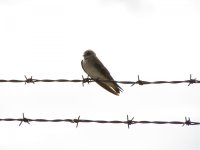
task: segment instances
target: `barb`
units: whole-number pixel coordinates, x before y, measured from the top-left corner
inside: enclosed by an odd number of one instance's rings
[[[44,83],[51,82],[75,82],[73,83],[81,82],[83,87],[85,83],[89,83],[94,82],[94,80],[88,77],[86,78],[85,79],[82,75],[82,79],[72,79],[74,80],[62,79],[33,79],[32,76],[29,78],[28,79],[25,75],[25,80],[20,80],[14,79],[10,80],[0,79],[0,83],[4,82],[19,83],[24,82],[26,84],[31,83],[35,84],[37,82],[46,82]],[[190,84],[195,84],[200,83],[200,80],[195,79],[197,78],[192,78],[192,76],[190,73],[190,78],[189,80],[175,81],[147,81],[141,80],[139,74],[138,76],[138,80],[136,81],[119,81],[103,80],[99,80],[97,81],[106,82],[116,82],[122,84],[130,84],[132,86],[136,84],[140,85],[153,84],[173,84],[188,83],[188,86],[192,85]]]
[[[28,83],[33,83],[34,85],[35,82],[32,77],[31,75],[31,78],[27,78],[25,74],[24,76],[26,80],[25,79],[25,84]]]
[[[21,120],[21,121],[19,125],[20,127],[24,121],[25,124],[26,123],[30,124],[29,121],[29,119],[25,118],[24,113],[23,114],[23,118],[19,120]]]
[[[187,82],[189,82],[188,86],[189,86],[194,83],[197,83],[198,82],[195,77],[195,79],[192,79],[192,75],[190,73],[190,80]]]
[[[127,114],[127,120],[128,130],[130,126],[130,125],[134,123],[133,119],[135,118],[133,116],[131,120],[129,120],[129,116]]]
[[[75,124],[76,122],[76,128],[77,128],[80,120],[80,116],[78,116],[78,119],[75,119],[73,120]]]
[[[82,74],[82,86],[84,86],[84,83],[88,83],[88,85],[91,81],[91,79],[89,77],[85,78],[84,77]]]
[[[124,124],[128,125],[128,130],[130,127],[130,125],[135,124],[153,124],[162,125],[166,124],[179,125],[185,126],[185,125],[189,126],[194,125],[200,125],[200,122],[193,122],[189,117],[185,117],[185,121],[138,121],[134,120],[134,116],[132,119],[129,119],[129,117],[127,114],[127,119],[126,121],[114,120],[94,120],[84,119],[80,119],[80,116],[78,116],[78,119],[36,119],[26,118],[23,112],[23,118],[18,119],[14,118],[6,118],[4,119],[0,118],[0,121],[8,122],[15,121],[20,121],[20,122],[19,126],[21,126],[23,122],[30,124],[30,122],[52,122],[56,123],[61,122],[76,123],[76,129],[80,123],[91,123],[108,124]]]

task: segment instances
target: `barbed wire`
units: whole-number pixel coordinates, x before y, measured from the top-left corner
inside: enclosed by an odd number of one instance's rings
[[[32,76],[29,78],[24,75],[25,79],[23,80],[12,79],[10,80],[0,79],[0,83],[5,82],[17,83],[21,83],[24,82],[25,84],[30,83],[36,84],[34,83],[39,82],[69,82],[73,82],[78,83],[76,82],[81,82],[84,87],[85,82],[86,83],[90,83],[96,81],[88,77],[86,78],[85,79],[82,75],[82,79],[75,79],[71,80],[65,79],[34,79]],[[99,80],[97,81],[105,82],[115,82],[123,84],[130,84],[132,86],[138,84],[138,85],[155,84],[173,84],[188,83],[188,86],[192,84],[199,83],[200,83],[200,80],[195,79],[197,78],[192,78],[192,76],[190,73],[190,78],[188,80],[176,81],[147,81],[141,80],[139,74],[138,76],[138,80],[136,81],[120,81],[104,80]]]
[[[80,122],[81,123],[91,123],[110,124],[125,124],[129,127],[134,124],[159,124],[159,125],[164,124],[168,124],[183,125],[181,126],[188,125],[200,125],[200,122],[192,122],[190,119],[190,118],[185,117],[185,121],[138,121],[134,120],[134,116],[131,120],[127,114],[127,117],[125,121],[113,120],[110,121],[106,120],[96,120],[80,119],[80,117],[79,115],[77,119],[33,119],[25,117],[24,112],[22,118],[0,118],[0,121],[12,122],[13,121],[18,121],[20,122],[19,126],[23,125],[22,124],[22,123],[26,123],[30,124],[30,122],[64,122],[75,123],[77,128]],[[31,83],[35,84],[37,82],[81,82],[84,87],[85,82],[86,83],[89,83],[96,81],[88,77],[84,79],[83,75],[81,80],[79,79],[70,80],[66,79],[55,79],[57,80],[49,79],[34,79],[32,76],[29,78],[24,75],[25,79],[24,80],[20,80],[14,79],[10,80],[0,79],[0,83],[3,82],[19,83],[23,83],[24,82],[26,84]],[[115,82],[123,84],[131,84],[131,86],[135,85],[136,84],[140,85],[151,84],[167,84],[165,83],[171,84],[188,83],[188,86],[195,83],[200,83],[200,80],[195,79],[197,78],[192,78],[192,76],[190,73],[190,77],[188,80],[176,81],[145,81],[140,79],[139,74],[138,76],[138,80],[136,81],[119,81],[103,80],[99,80],[97,81],[108,82]]]
[[[133,116],[130,120],[128,114],[125,121],[113,120],[110,121],[106,120],[94,120],[84,119],[80,119],[80,117],[79,115],[77,119],[33,119],[25,117],[24,112],[22,118],[3,118],[5,119],[0,118],[0,121],[12,122],[13,121],[18,121],[20,122],[19,126],[23,125],[22,124],[22,123],[26,123],[30,124],[30,122],[52,122],[56,123],[61,122],[75,123],[77,128],[80,123],[91,123],[108,124],[126,124],[130,129],[130,125],[137,124],[160,124],[158,125],[168,124],[181,125],[183,126],[188,125],[186,126],[195,125],[200,125],[200,122],[192,122],[190,118],[191,117],[185,117],[185,121],[138,121],[134,120],[134,118]]]

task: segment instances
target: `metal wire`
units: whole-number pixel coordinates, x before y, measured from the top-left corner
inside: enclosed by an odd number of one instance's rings
[[[190,73],[190,78],[188,80],[176,81],[145,81],[140,79],[139,74],[138,76],[138,80],[136,81],[119,81],[103,80],[99,80],[97,81],[106,82],[116,82],[122,84],[130,84],[132,86],[138,84],[138,85],[155,84],[173,84],[188,83],[188,86],[192,84],[195,84],[200,83],[200,80],[195,79],[197,78],[192,78],[192,76]],[[92,79],[87,77],[88,78],[84,78],[82,75],[82,79],[75,79],[71,80],[65,79],[55,79],[57,80],[49,79],[35,79],[31,76],[32,77],[28,78],[25,76],[24,75],[25,79],[24,80],[20,80],[14,79],[10,80],[0,79],[0,83],[4,82],[19,83],[24,82],[25,84],[30,83],[36,84],[34,83],[39,82],[46,82],[44,83],[51,82],[73,82],[78,83],[76,82],[81,82],[84,87],[85,82],[86,83],[89,83],[96,81]]]
[[[170,124],[183,125],[181,126],[188,125],[200,125],[200,122],[192,122],[190,119],[190,118],[185,117],[185,121],[138,121],[134,120],[134,116],[132,119],[129,119],[129,117],[127,114],[127,118],[125,121],[113,120],[110,121],[106,120],[94,120],[80,119],[80,115],[78,118],[79,119],[36,119],[26,118],[23,113],[23,117],[21,118],[15,119],[17,118],[3,118],[5,119],[0,118],[0,121],[5,121],[9,122],[14,121],[20,121],[19,127],[20,126],[21,126],[23,122],[26,123],[30,124],[30,122],[63,122],[76,123],[76,127],[78,127],[79,123],[94,123],[109,124],[107,123],[114,124],[125,124],[129,127],[128,128],[133,124],[160,124],[158,125],[165,124]],[[136,81],[117,81],[103,80],[100,81],[104,82],[115,82],[123,84],[131,84],[131,86],[135,85],[136,84],[140,85],[153,84],[167,84],[165,83],[171,84],[188,83],[188,86],[195,83],[200,83],[200,80],[195,79],[197,78],[192,78],[192,76],[190,73],[190,77],[188,80],[178,81],[145,81],[140,79],[139,74],[138,76],[138,80]],[[22,82],[26,84],[28,83],[32,83],[34,84],[37,82],[81,82],[84,87],[85,82],[86,83],[94,82],[95,80],[92,79],[87,77],[88,78],[84,78],[83,75],[81,80],[75,79],[74,80],[60,79],[52,80],[54,79],[35,79],[31,76],[32,77],[28,78],[25,76],[24,75],[25,79],[23,80],[18,80],[14,79],[10,80],[0,79],[0,83],[5,82],[18,83],[22,83]]]
[[[22,118],[3,118],[5,119],[0,118],[0,121],[12,122],[13,121],[18,121],[20,122],[19,126],[23,125],[22,124],[22,123],[26,123],[30,124],[30,122],[52,122],[56,123],[61,122],[75,123],[77,128],[80,123],[91,123],[108,124],[126,124],[130,129],[130,125],[137,124],[157,124],[161,125],[165,124],[182,125],[182,126],[187,125],[187,126],[194,125],[200,125],[200,122],[192,122],[189,117],[185,117],[185,121],[138,121],[134,120],[134,117],[131,119],[130,120],[128,115],[126,116],[126,120],[122,121],[116,120],[96,120],[80,119],[80,117],[79,115],[77,119],[33,119],[25,117],[24,112]]]

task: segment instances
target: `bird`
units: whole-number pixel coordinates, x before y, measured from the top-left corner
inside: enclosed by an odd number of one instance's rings
[[[116,83],[108,70],[98,58],[96,55],[96,53],[90,49],[88,50],[86,50],[83,55],[83,60],[81,61],[81,65],[83,69],[87,74],[89,76],[98,84],[106,90],[110,92],[115,95],[119,96],[120,92],[121,92],[124,90]],[[112,82],[107,82],[102,80],[108,80]]]

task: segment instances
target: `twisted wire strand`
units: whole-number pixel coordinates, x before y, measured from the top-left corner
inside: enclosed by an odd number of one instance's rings
[[[36,84],[34,83],[39,82],[46,82],[44,83],[53,82],[72,82],[76,83],[81,82],[84,87],[85,82],[86,83],[89,83],[96,81],[92,79],[87,77],[88,78],[84,78],[82,75],[82,79],[71,79],[73,80],[65,79],[35,79],[31,76],[32,77],[28,78],[25,76],[24,75],[25,79],[23,80],[12,79],[10,80],[0,79],[0,83],[5,82],[17,83],[21,83],[24,82],[25,84],[30,83]],[[192,76],[190,73],[190,78],[188,80],[176,81],[145,81],[140,79],[139,74],[138,76],[138,80],[136,81],[120,81],[104,80],[99,80],[97,81],[106,82],[116,82],[122,84],[130,84],[132,86],[137,84],[139,85],[156,84],[173,84],[188,83],[188,86],[192,84],[195,84],[200,83],[200,80],[195,79],[197,78],[192,78]]]
[[[185,121],[138,121],[134,120],[134,117],[131,119],[130,120],[128,114],[126,120],[119,121],[121,120],[96,120],[84,119],[80,119],[80,117],[79,115],[77,119],[36,119],[26,118],[24,114],[24,112],[22,118],[0,118],[0,121],[8,122],[12,122],[15,121],[20,122],[19,126],[23,125],[22,124],[22,123],[26,123],[30,124],[30,122],[52,122],[56,123],[61,122],[75,123],[77,128],[80,123],[91,123],[108,124],[127,124],[129,129],[130,125],[137,124],[156,124],[161,125],[165,124],[182,125],[182,126],[186,125],[190,126],[191,125],[200,125],[200,122],[192,122],[190,119],[190,117],[185,117]]]
[[[78,127],[78,124],[81,123],[103,123],[122,124],[126,124],[128,125],[128,129],[132,124],[176,124],[180,125],[180,124],[184,126],[185,125],[200,125],[200,122],[193,122],[188,118],[185,117],[185,121],[135,121],[133,116],[132,120],[131,118],[130,120],[127,114],[127,120],[125,121],[113,120],[109,121],[105,120],[94,120],[80,119],[80,115],[78,118],[79,119],[36,119],[26,118],[23,113],[23,117],[21,118],[0,118],[0,121],[5,121],[9,122],[14,121],[20,121],[19,127],[24,122],[30,124],[30,122],[63,122],[76,123],[76,127]],[[34,84],[37,82],[81,82],[84,87],[84,83],[88,83],[94,82],[94,80],[90,78],[84,78],[83,75],[81,80],[79,79],[70,80],[66,79],[55,79],[57,80],[49,79],[35,79],[31,76],[32,77],[28,78],[25,76],[24,75],[25,79],[24,80],[20,80],[14,79],[10,80],[0,79],[0,83],[3,82],[20,83],[24,82],[25,84],[29,83],[33,83]],[[104,82],[115,82],[123,84],[131,84],[131,86],[135,85],[136,84],[140,85],[153,84],[167,84],[165,83],[171,84],[188,83],[188,86],[195,83],[200,83],[200,80],[199,80],[192,78],[192,76],[190,73],[190,79],[181,81],[148,81],[140,80],[139,74],[138,76],[138,80],[136,81],[117,81],[103,80],[100,81]]]

